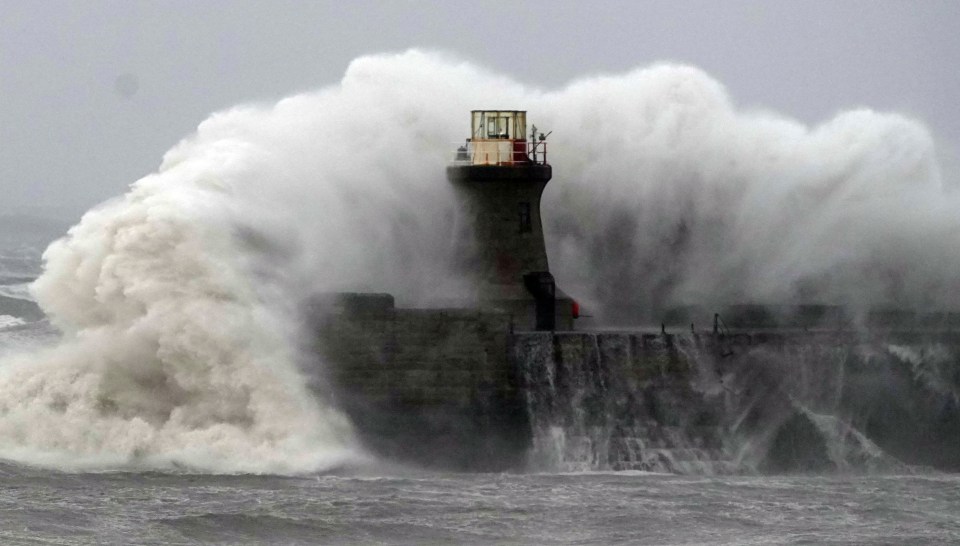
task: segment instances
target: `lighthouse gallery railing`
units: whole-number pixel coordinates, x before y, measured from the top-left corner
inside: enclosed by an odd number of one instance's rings
[[[456,148],[453,162],[458,163],[478,165],[517,166],[532,164],[547,165],[547,150],[545,140],[534,143],[522,140],[498,139],[472,139]]]

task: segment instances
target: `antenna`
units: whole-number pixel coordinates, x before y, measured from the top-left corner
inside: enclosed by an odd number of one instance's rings
[[[532,124],[530,137],[531,145],[530,144],[531,151],[531,160],[535,162],[537,161],[537,149],[540,144],[541,143],[545,143],[546,138],[553,132],[551,131],[545,134],[541,133],[538,134],[537,127]],[[544,149],[543,162],[546,163],[546,149],[544,144]]]

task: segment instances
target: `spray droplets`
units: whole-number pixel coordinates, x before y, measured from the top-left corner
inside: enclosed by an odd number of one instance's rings
[[[467,289],[453,269],[454,196],[443,174],[446,163],[464,133],[469,110],[493,106],[528,110],[530,121],[549,132],[554,178],[545,191],[542,211],[552,272],[564,289],[601,315],[617,318],[618,305],[649,309],[690,302],[805,301],[874,304],[956,304],[960,233],[957,196],[942,189],[929,135],[923,127],[898,115],[853,111],[812,129],[791,120],[735,110],[721,85],[695,68],[664,65],[620,75],[583,80],[555,92],[537,91],[464,63],[414,51],[366,58],[354,60],[340,84],[265,106],[246,106],[215,114],[165,156],[160,171],[135,183],[127,194],[92,211],[45,254],[46,270],[34,286],[39,302],[65,334],[58,347],[5,360],[0,367],[0,456],[57,467],[136,465],[151,467],[187,466],[208,471],[296,472],[328,467],[357,456],[347,423],[325,398],[310,395],[298,368],[315,365],[297,305],[312,293],[345,290],[392,292],[403,305],[461,297]]]

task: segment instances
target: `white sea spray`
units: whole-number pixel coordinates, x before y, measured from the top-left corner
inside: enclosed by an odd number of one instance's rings
[[[136,182],[125,195],[95,208],[45,253],[45,271],[33,288],[37,300],[63,334],[60,343],[39,352],[5,357],[0,365],[0,455],[24,462],[66,468],[186,466],[212,472],[300,472],[328,468],[360,456],[345,418],[324,397],[308,392],[298,366],[313,359],[297,305],[316,291],[363,290],[394,293],[401,303],[423,303],[461,294],[464,288],[453,269],[453,196],[443,168],[468,131],[468,111],[477,108],[527,109],[531,121],[552,134],[547,141],[555,175],[542,201],[548,252],[559,285],[603,314],[606,308],[627,302],[646,309],[693,301],[821,301],[871,305],[956,305],[960,233],[957,193],[942,183],[932,140],[923,125],[902,116],[857,109],[812,128],[777,115],[737,109],[720,84],[695,67],[659,65],[621,75],[589,78],[555,91],[537,90],[447,56],[412,51],[356,59],[339,84],[267,105],[247,105],[214,114],[165,156],[159,171]]]

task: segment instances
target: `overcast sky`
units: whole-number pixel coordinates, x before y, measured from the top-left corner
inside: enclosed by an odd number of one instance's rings
[[[156,169],[164,152],[198,125],[211,112],[241,102],[271,100],[338,82],[350,60],[360,55],[419,47],[449,51],[533,86],[551,88],[590,74],[619,72],[661,60],[680,61],[700,66],[726,85],[738,106],[774,110],[812,124],[823,121],[839,110],[862,106],[904,112],[927,123],[948,156],[960,158],[960,1],[666,1],[662,2],[568,1],[291,1],[92,1],[0,0],[0,212],[57,210],[72,216],[107,198],[122,193],[128,184]]]

